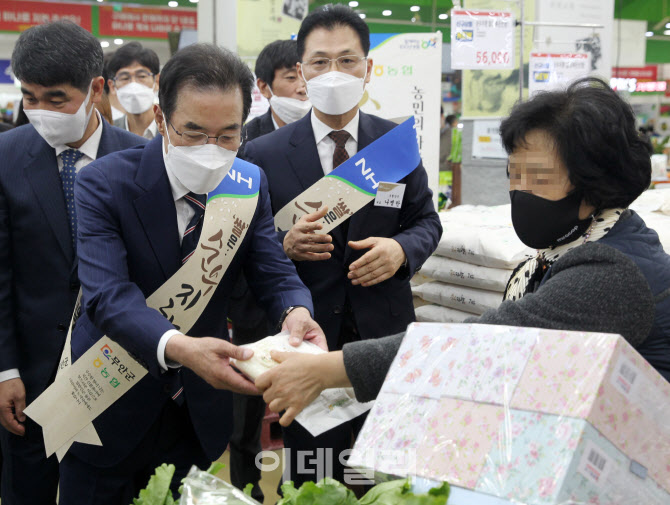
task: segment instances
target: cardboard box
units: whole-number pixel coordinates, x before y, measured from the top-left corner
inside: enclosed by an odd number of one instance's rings
[[[616,335],[481,325],[415,323],[410,327],[379,396],[358,439],[348,464],[396,475],[409,475],[436,480],[445,480],[457,486],[522,503],[547,505],[569,503],[667,505],[670,501],[670,385],[621,337]]]

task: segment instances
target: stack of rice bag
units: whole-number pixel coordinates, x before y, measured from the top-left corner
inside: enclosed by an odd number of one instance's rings
[[[510,205],[492,207],[464,205],[440,214],[444,232],[436,251],[426,262],[419,273],[430,281],[412,287],[414,295],[429,303],[416,308],[417,320],[425,322],[461,322],[468,317],[480,315],[487,310],[497,308],[502,301],[503,292],[514,268],[523,260],[534,253],[517,238],[512,225]]]

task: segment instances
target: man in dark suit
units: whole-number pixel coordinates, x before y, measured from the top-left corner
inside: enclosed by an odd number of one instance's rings
[[[270,101],[270,107],[266,113],[248,122],[243,129],[243,143],[248,142],[304,117],[311,105],[307,99],[303,80],[297,74],[296,65],[298,58],[295,40],[277,40],[265,46],[259,55],[255,65],[256,83],[263,96]],[[265,497],[258,484],[261,474],[256,462],[256,456],[261,450],[261,432],[266,405],[261,396],[233,394],[235,415],[233,432],[230,442],[231,483],[241,489],[249,483],[253,483],[252,497],[262,503]],[[241,274],[231,297],[229,316],[232,321],[234,343],[238,345],[250,343],[275,333],[276,328],[269,324],[265,312],[259,307],[249,289],[245,277]],[[244,143],[237,154],[242,157],[244,150]]]
[[[171,487],[175,491],[192,464],[204,467],[224,453],[232,428],[231,391],[252,394],[257,392],[252,383],[231,369],[229,358],[246,359],[250,353],[228,342],[227,311],[229,294],[242,268],[252,289],[270,317],[291,332],[295,345],[305,337],[325,348],[325,335],[311,317],[312,299],[276,240],[265,176],[257,167],[239,160],[233,173],[231,167],[241,140],[241,128],[251,106],[252,73],[237,56],[214,45],[193,45],[182,49],[167,62],[161,74],[160,103],[154,110],[160,136],[141,147],[118,153],[90,165],[77,179],[76,196],[80,221],[78,246],[84,310],[72,335],[73,363],[105,334],[138,359],[150,372],[93,422],[104,446],[74,444],[61,463],[61,502],[69,504],[129,504],[157,465],[171,462],[177,468]],[[171,278],[194,253],[203,222],[206,198],[230,172],[229,177],[259,184],[258,198],[252,202],[246,234],[226,271],[216,275],[220,283],[187,336],[160,313],[146,304],[146,298]],[[208,217],[228,222],[228,217],[215,214]],[[199,276],[181,282],[201,282]]]
[[[2,505],[25,504],[55,504],[59,474],[56,457],[46,459],[41,428],[23,415],[24,407],[42,393],[54,377],[79,289],[75,239],[77,221],[74,211],[73,186],[75,174],[88,163],[109,153],[131,147],[144,142],[142,138],[110,126],[94,110],[94,105],[100,101],[103,90],[102,66],[103,56],[99,42],[89,33],[71,22],[57,22],[30,28],[21,34],[12,55],[13,72],[20,81],[25,111],[32,123],[12,130],[0,136],[0,297],[0,419],[3,427],[0,434],[4,458],[2,492]]]
[[[316,222],[325,215],[326,208],[300,218],[290,230],[279,234],[286,253],[294,262],[301,278],[311,291],[315,306],[315,318],[326,333],[330,350],[341,349],[344,344],[362,338],[375,338],[403,331],[415,318],[409,279],[435,249],[442,232],[423,165],[419,164],[410,175],[398,182],[406,184],[402,206],[398,209],[367,205],[327,235],[313,233],[322,226]],[[263,168],[267,175],[274,214],[342,162],[393,128],[393,123],[358,111],[358,105],[372,71],[372,61],[367,57],[369,45],[369,28],[351,8],[340,5],[328,5],[309,14],[302,23],[298,36],[299,72],[306,82],[307,92],[313,106],[312,112],[305,118],[247,144],[244,157]],[[351,423],[330,431],[315,439],[297,424],[290,425],[284,432],[285,446],[294,450],[290,454],[290,478],[298,483],[315,478],[325,465],[323,460],[315,467],[304,460],[323,459],[313,453],[316,448],[333,449],[332,467],[335,478],[344,478],[340,453],[351,446],[352,429],[355,436],[362,423],[362,416]],[[307,472],[297,472],[299,466],[307,467]]]

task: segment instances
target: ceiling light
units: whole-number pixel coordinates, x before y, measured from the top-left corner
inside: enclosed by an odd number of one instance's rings
[[[411,12],[416,12],[420,11],[420,6],[418,6],[414,5],[416,6],[411,6],[410,9]]]
[[[192,3],[197,3],[200,1],[198,0],[188,0]]]
[[[97,0],[97,2],[101,3],[104,1],[102,0]]]
[[[169,8],[170,7],[178,7],[178,2],[174,0],[170,1],[168,3]]]
[[[390,10],[384,10],[382,13],[383,16],[390,16],[392,15],[392,11]]]
[[[101,41],[100,43],[102,48],[106,48],[110,45],[108,41]]]
[[[654,32],[652,31],[647,31],[645,34],[646,37],[650,37],[654,35]]]
[[[665,35],[670,35],[670,30],[666,30],[662,33]]]
[[[361,19],[365,19],[366,18],[366,14],[364,13],[360,13],[359,16]]]
[[[124,41],[122,40],[124,39],[116,38],[118,39],[114,39],[114,44],[117,45],[122,45]]]
[[[668,23],[666,23],[665,28],[666,28],[670,29],[670,22]]]
[[[349,2],[349,6],[353,8],[358,7],[360,2],[353,0]]]
[[[444,13],[443,14],[439,14],[438,18],[441,20],[445,20],[448,19],[448,14]]]

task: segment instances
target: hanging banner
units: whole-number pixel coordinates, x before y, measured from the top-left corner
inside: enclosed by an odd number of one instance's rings
[[[28,1],[13,1],[1,0],[0,5],[0,31],[21,32],[35,25],[67,19],[91,32],[92,25],[91,6],[74,3],[63,3]]]
[[[543,22],[593,24],[602,25],[603,28],[539,26],[535,30],[536,49],[545,52],[559,53],[576,52],[585,52],[591,54],[591,73],[607,81],[611,76],[612,65],[617,59],[612,49],[614,14],[614,0],[580,0],[578,1],[545,1],[537,2],[537,21]],[[627,48],[623,45],[615,50],[625,52]]]
[[[500,120],[477,120],[473,121],[473,133],[472,158],[484,158],[507,159],[508,156],[502,145],[500,134]]]
[[[514,68],[514,46],[515,20],[511,12],[504,11],[451,9],[451,65],[453,69],[509,69]]]
[[[369,56],[373,61],[372,76],[360,104],[362,111],[387,119],[400,122],[412,115],[415,119],[415,129],[421,157],[428,176],[428,183],[436,201],[438,190],[440,119],[442,39],[442,33],[431,33],[385,34],[370,34],[371,48]]]
[[[515,59],[515,67],[511,69],[483,69],[463,70],[462,75],[462,114],[461,119],[474,119],[485,118],[489,119],[506,117],[515,103],[519,100],[519,71],[518,64],[520,52],[522,49],[524,62],[523,75],[527,75],[528,58],[533,49],[533,35],[535,27],[526,25],[524,29],[524,48],[520,47],[520,34],[518,28],[513,38]],[[476,0],[476,6],[478,10],[498,10],[505,4],[507,9],[511,12],[514,19],[520,19],[521,15],[518,2],[503,2],[499,0]],[[529,22],[535,21],[535,2],[524,1],[524,21]],[[523,98],[527,99],[527,79],[524,79]]]
[[[534,52],[530,54],[529,73],[529,96],[531,97],[538,92],[554,90],[564,88],[572,82],[578,79],[589,75],[591,67],[591,56],[587,53],[542,53]]]
[[[136,38],[148,38],[167,39],[169,32],[178,32],[184,29],[197,30],[197,9],[168,9],[124,7],[120,11],[111,6],[99,6],[99,35],[103,37],[122,36]]]

